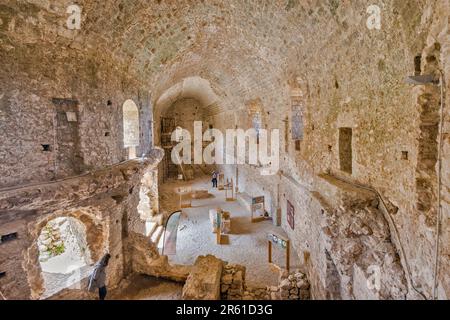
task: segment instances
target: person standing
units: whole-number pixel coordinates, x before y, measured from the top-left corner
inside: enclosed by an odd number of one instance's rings
[[[217,188],[217,183],[218,173],[215,171],[213,171],[212,176],[212,180],[213,188]]]
[[[107,253],[98,261],[94,267],[94,272],[90,275],[88,288],[89,292],[93,292],[96,289],[98,289],[99,296],[99,300],[105,300],[107,294],[106,281],[106,268],[108,265],[110,257],[111,257],[109,253]]]

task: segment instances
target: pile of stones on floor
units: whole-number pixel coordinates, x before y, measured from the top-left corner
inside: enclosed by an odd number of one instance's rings
[[[226,264],[222,270],[221,287],[221,298],[224,300],[310,300],[310,284],[305,274],[297,270],[297,271],[290,273],[286,271],[279,275],[279,286],[273,286],[261,288],[247,286],[245,282],[245,275],[246,269],[244,266],[233,264]]]
[[[278,290],[274,291],[271,289],[271,296],[277,296],[282,300],[310,300],[310,284],[305,274],[297,270],[296,272],[289,274],[286,272],[281,275]],[[272,295],[272,292],[276,292],[276,295]]]

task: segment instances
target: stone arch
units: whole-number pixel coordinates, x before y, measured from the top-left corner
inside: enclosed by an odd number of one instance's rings
[[[29,224],[29,233],[32,240],[31,245],[25,253],[25,268],[28,274],[28,281],[31,291],[31,299],[40,299],[44,293],[45,289],[41,266],[39,259],[38,239],[42,231],[49,222],[61,217],[74,218],[85,226],[87,247],[90,253],[90,257],[92,262],[99,260],[105,252],[107,248],[106,239],[107,226],[100,219],[101,216],[97,210],[92,208],[80,208],[67,211],[58,211],[52,214],[49,214],[35,223]]]
[[[220,98],[215,92],[210,82],[203,78],[196,76],[185,78],[181,81],[173,85],[167,89],[160,95],[156,99],[154,115],[155,123],[155,143],[159,144],[161,141],[161,137],[160,132],[161,126],[158,120],[159,120],[163,113],[176,102],[183,99],[195,99],[206,109],[210,111],[210,113],[220,112],[221,108],[219,105]]]

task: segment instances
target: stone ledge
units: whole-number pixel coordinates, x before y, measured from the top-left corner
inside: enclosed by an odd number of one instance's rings
[[[126,192],[125,188],[137,173],[138,174],[144,170],[150,170],[155,168],[162,159],[164,154],[160,148],[152,150],[147,157],[128,161],[90,173],[83,175],[52,182],[50,182],[0,190],[0,210],[10,210],[14,209],[31,210],[45,207],[49,209],[56,206],[60,208],[62,203],[68,206],[73,203],[113,190],[124,189],[117,192],[121,193]]]
[[[357,206],[364,206],[378,200],[377,199],[377,195],[373,192],[360,188],[327,174],[318,175],[318,181],[315,187],[317,192],[325,199],[327,199],[328,203],[333,207],[342,209],[345,208],[351,208]]]

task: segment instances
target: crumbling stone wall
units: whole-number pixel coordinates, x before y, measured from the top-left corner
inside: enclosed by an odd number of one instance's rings
[[[327,298],[346,299],[358,298],[401,299],[405,298],[407,293],[407,284],[397,250],[392,241],[388,224],[378,207],[378,201],[376,195],[371,192],[358,188],[329,176],[323,176],[314,187],[316,191],[312,192],[307,189],[291,184],[292,189],[282,188],[283,200],[289,198],[295,209],[295,224],[293,229],[286,223],[286,207],[282,208],[283,224],[291,239],[296,250],[300,253],[303,264],[308,267],[308,276],[311,281],[313,297],[323,299]],[[371,277],[376,273],[381,285],[377,289],[369,285]],[[361,269],[364,274],[363,278],[359,278],[354,274]],[[293,197],[300,191],[304,195],[300,197]]]
[[[310,300],[310,285],[308,280],[305,274],[301,273],[299,270],[290,274],[286,272],[281,275],[280,279],[281,279],[280,283],[278,287],[278,294],[273,295],[274,290],[271,290],[271,296],[279,297],[283,300]]]
[[[13,189],[0,193],[0,203],[1,235],[18,232],[18,239],[0,244],[0,269],[5,271],[6,275],[0,281],[2,292],[8,299],[39,299],[43,292],[43,281],[39,262],[38,237],[43,227],[50,221],[59,217],[74,217],[86,226],[86,239],[93,263],[97,261],[104,253],[109,252],[112,256],[108,270],[108,286],[114,288],[127,273],[131,272],[131,260],[126,253],[130,250],[124,245],[131,232],[139,232],[143,233],[145,222],[141,220],[137,209],[140,182],[145,170],[154,170],[162,157],[162,150],[156,149],[144,159],[129,161],[119,165],[103,169],[87,175],[62,181]],[[86,287],[82,284],[77,290],[71,290],[70,296],[75,297],[77,293],[83,298]]]

